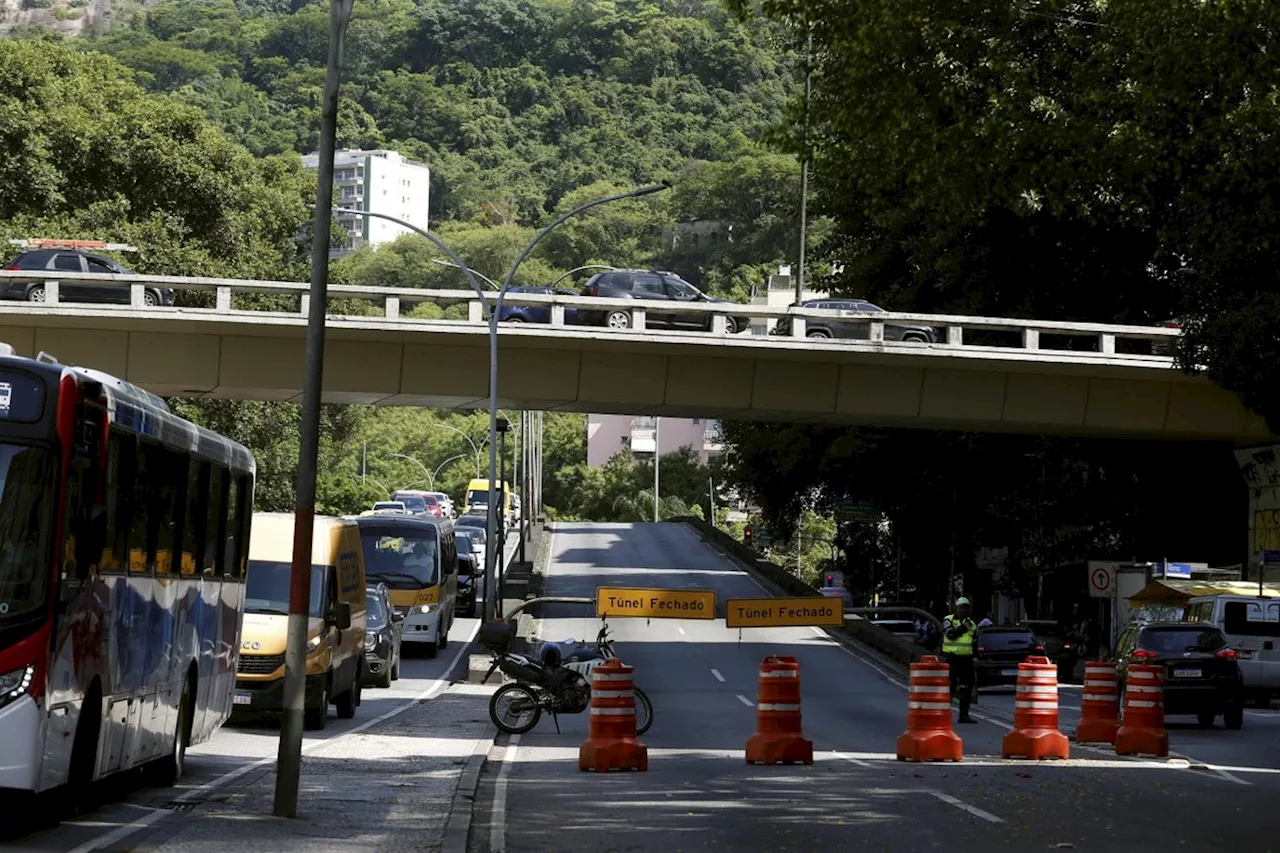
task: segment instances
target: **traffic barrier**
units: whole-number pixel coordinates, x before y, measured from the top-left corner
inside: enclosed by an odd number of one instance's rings
[[[592,688],[589,711],[590,715],[589,736],[579,749],[579,770],[602,772],[613,770],[648,771],[647,747],[637,739],[633,669],[613,657],[596,666],[592,674]]]
[[[759,671],[757,713],[757,732],[748,739],[746,746],[746,762],[750,764],[800,764],[811,765],[813,761],[813,744],[803,734],[801,728],[801,701],[799,663],[794,657],[770,656],[763,659]]]
[[[1163,689],[1163,669],[1160,665],[1130,664],[1127,673],[1124,700],[1123,718],[1115,738],[1115,751],[1117,755],[1150,755],[1158,757],[1167,757],[1169,750],[1168,735],[1164,722]]]
[[[907,721],[908,729],[897,739],[896,748],[898,761],[961,761],[963,753],[962,740],[952,729],[949,665],[940,661],[935,655],[925,655],[919,661],[910,665],[910,678]]]
[[[1086,663],[1085,668],[1080,720],[1077,727],[1075,738],[1078,743],[1105,743],[1114,745],[1119,727],[1119,698],[1117,668],[1115,662],[1098,661]]]
[[[1019,665],[1015,696],[1014,727],[1003,739],[1002,752],[1004,758],[1020,757],[1034,759],[1065,759],[1069,757],[1069,741],[1058,729],[1059,721],[1057,666],[1044,656],[1031,656]]]

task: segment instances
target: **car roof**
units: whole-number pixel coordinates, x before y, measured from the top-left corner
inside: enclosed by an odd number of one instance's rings
[[[1220,630],[1217,625],[1207,622],[1165,621],[1158,621],[1141,624],[1140,627],[1143,630],[1154,629],[1171,629]]]

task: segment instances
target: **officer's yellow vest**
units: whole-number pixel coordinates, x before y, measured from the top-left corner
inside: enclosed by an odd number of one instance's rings
[[[971,656],[974,651],[974,631],[971,628],[954,640],[947,638],[944,632],[942,647],[942,652],[946,654]],[[961,620],[953,613],[948,618],[953,626],[958,625]]]

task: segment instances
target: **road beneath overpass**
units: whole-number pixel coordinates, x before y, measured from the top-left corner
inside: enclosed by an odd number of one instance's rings
[[[1173,730],[1174,751],[1234,769],[1216,770],[1183,760],[1143,761],[1119,759],[1105,751],[1073,747],[1072,759],[1058,763],[1001,760],[1003,697],[984,694],[980,708],[987,720],[960,729],[966,745],[964,763],[919,765],[896,762],[894,740],[905,729],[906,695],[899,673],[881,671],[825,634],[812,628],[726,630],[722,622],[611,620],[620,658],[635,667],[636,683],[651,695],[656,721],[647,736],[649,772],[597,775],[577,771],[577,749],[587,735],[587,715],[563,718],[559,735],[548,718],[519,739],[500,736],[476,798],[471,851],[554,851],[831,850],[1114,850],[1140,844],[1145,849],[1272,849],[1272,806],[1280,789],[1275,741],[1278,720],[1262,711],[1248,717],[1243,732]],[[714,589],[719,599],[768,595],[731,560],[710,548],[689,529],[678,525],[564,525],[556,525],[546,595],[592,596],[599,585]],[[744,742],[754,731],[758,664],[766,654],[793,654],[801,663],[804,729],[817,750],[813,767],[757,767],[744,764]],[[593,638],[599,621],[563,607],[546,611],[539,627],[542,639]]]

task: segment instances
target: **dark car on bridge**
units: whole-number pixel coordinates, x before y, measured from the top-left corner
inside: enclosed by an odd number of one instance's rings
[[[78,273],[118,276],[128,276],[137,274],[108,257],[73,248],[35,249],[21,252],[4,268],[8,271],[40,271]],[[129,304],[130,300],[130,288],[127,282],[119,284],[83,283],[68,281],[59,283],[59,300]],[[46,280],[23,281],[19,279],[2,279],[0,283],[0,298],[22,300],[39,303],[46,302]],[[167,288],[146,287],[143,293],[144,304],[148,306],[173,306],[175,299],[174,290]]]
[[[551,321],[551,305],[512,305],[505,302],[499,314],[499,322],[549,324]],[[508,288],[508,293],[520,293],[550,295],[559,295],[575,297],[580,296],[577,292],[569,289],[540,286],[515,286]],[[565,306],[565,325],[574,325],[579,323],[578,308]]]
[[[1115,655],[1120,683],[1124,685],[1127,669],[1134,664],[1156,665],[1164,669],[1164,714],[1194,714],[1201,726],[1210,727],[1220,714],[1227,729],[1239,729],[1243,726],[1244,685],[1235,654],[1219,627],[1199,622],[1153,622],[1128,626],[1118,639]]]
[[[730,301],[709,296],[674,273],[654,270],[614,270],[592,276],[582,290],[582,296],[619,299],[638,299],[671,303],[737,305]],[[686,313],[655,306],[646,306],[645,327],[711,331],[714,316],[709,313]],[[601,325],[617,329],[630,329],[633,325],[631,310],[619,307],[601,310],[581,309],[578,314],[581,322],[588,325]],[[733,334],[746,330],[750,324],[749,318],[738,316],[726,316],[726,333]]]
[[[869,340],[870,322],[838,317],[805,317],[805,334],[807,338]],[[886,313],[884,309],[865,300],[853,299],[816,299],[803,302],[800,307],[833,310],[860,315],[873,315],[879,313]],[[893,324],[886,323],[884,330],[884,341],[911,341],[925,343],[937,343],[938,331],[930,326]],[[779,319],[771,334],[782,336],[791,336],[791,318],[784,317]]]
[[[1016,684],[1018,675],[1018,666],[1031,655],[1044,655],[1044,647],[1029,628],[1012,626],[990,626],[977,628],[974,650],[974,664],[976,687]]]

